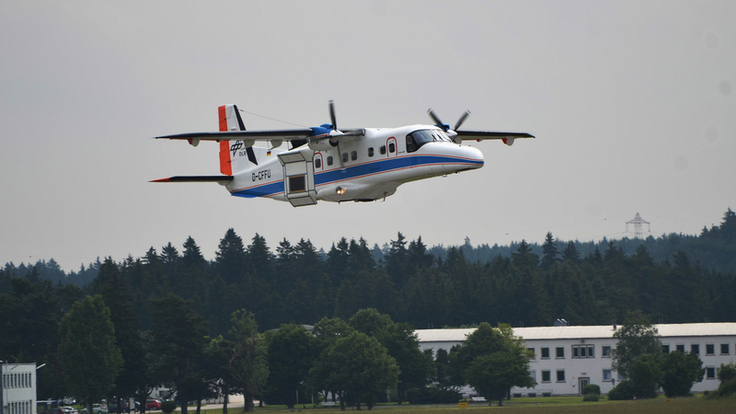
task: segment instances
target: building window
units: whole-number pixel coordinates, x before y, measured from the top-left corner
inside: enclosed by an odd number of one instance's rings
[[[713,344],[706,344],[706,355],[715,355],[715,345]]]
[[[612,380],[612,370],[608,369],[603,369],[603,382],[611,382]]]
[[[369,157],[373,157],[374,155],[374,149],[373,147],[369,147],[368,150],[368,155]]]
[[[556,374],[557,380],[557,382],[565,382],[565,371],[563,370],[557,370]]]
[[[662,352],[666,354],[668,354],[670,352],[670,348],[668,344],[666,345],[662,345]]]
[[[706,367],[706,379],[713,380],[711,379],[715,379],[716,375],[716,372],[715,367]]]
[[[327,165],[329,166],[333,165],[333,156],[328,156],[327,159]]]
[[[544,359],[548,359],[550,358],[550,354],[549,349],[550,348],[544,347],[542,348],[541,349],[541,358]]]
[[[721,355],[726,355],[730,354],[729,345],[728,343],[722,343],[721,346]]]
[[[676,347],[676,351],[683,352],[684,354],[685,350],[685,345],[683,344],[677,344]]]
[[[527,348],[527,351],[532,355],[532,359],[536,359],[536,357],[535,348]]]
[[[529,373],[530,376],[535,383],[536,381],[536,371],[534,370],[530,370]]]
[[[690,352],[696,355],[700,355],[700,349],[699,344],[691,344],[691,350]]]
[[[595,349],[594,345],[572,345],[572,358],[594,358],[595,354],[594,349]]]
[[[556,358],[560,359],[565,358],[564,353],[564,347],[556,347]]]
[[[547,383],[551,382],[551,378],[550,371],[548,370],[543,370],[542,373],[542,381],[543,383]]]
[[[602,346],[602,357],[605,358],[610,358],[611,356],[611,346]]]

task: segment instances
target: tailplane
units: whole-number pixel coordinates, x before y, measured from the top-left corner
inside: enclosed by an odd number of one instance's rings
[[[230,176],[234,173],[248,169],[258,165],[260,160],[264,159],[267,155],[267,150],[263,148],[253,147],[254,141],[235,140],[229,141],[220,141],[220,153],[219,153],[221,173]],[[219,130],[223,132],[228,131],[245,131],[246,129],[236,105],[231,104],[218,107],[219,125]]]

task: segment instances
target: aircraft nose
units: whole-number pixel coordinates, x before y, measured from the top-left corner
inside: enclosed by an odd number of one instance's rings
[[[466,147],[467,154],[467,158],[469,159],[472,164],[473,168],[481,168],[484,164],[484,158],[482,152],[478,149],[474,147]]]

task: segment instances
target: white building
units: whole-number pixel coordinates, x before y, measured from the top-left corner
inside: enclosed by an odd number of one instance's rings
[[[0,393],[1,407],[0,414],[36,414],[36,363],[1,363],[2,382],[0,384]]]
[[[603,326],[565,326],[514,328],[514,335],[524,338],[527,348],[534,350],[535,357],[530,363],[530,374],[538,384],[534,389],[513,388],[512,393],[515,397],[553,395],[579,395],[586,384],[599,384],[602,393],[607,394],[621,378],[611,368],[611,352],[616,346],[617,340],[613,337],[614,326]],[[703,362],[706,373],[702,382],[693,384],[692,392],[715,391],[719,385],[716,375],[716,368],[722,364],[736,362],[736,323],[701,323],[697,324],[656,324],[664,352],[678,350],[696,353]],[[476,329],[431,329],[416,331],[421,349],[443,349],[449,352],[451,347],[461,343]]]

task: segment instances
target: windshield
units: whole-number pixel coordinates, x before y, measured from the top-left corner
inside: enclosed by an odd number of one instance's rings
[[[431,129],[433,130],[421,130],[415,131],[407,135],[406,140],[407,148],[407,152],[413,152],[420,148],[423,145],[429,142],[451,142],[448,136],[443,131]]]

